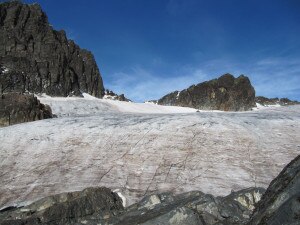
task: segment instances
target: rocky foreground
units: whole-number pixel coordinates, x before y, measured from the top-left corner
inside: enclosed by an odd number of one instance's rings
[[[75,225],[85,224],[92,225],[100,224],[105,225],[214,225],[236,225],[240,224],[255,225],[261,224],[272,225],[295,225],[300,224],[300,155],[289,164],[282,171],[271,183],[266,191],[260,188],[251,188],[232,193],[225,197],[216,197],[197,191],[190,192],[174,196],[172,193],[164,193],[147,196],[138,203],[132,205],[126,208],[122,206],[122,199],[115,193],[106,188],[89,188],[80,192],[66,193],[56,195],[44,198],[27,206],[17,208],[13,207],[4,208],[0,212],[0,225],[50,225],[54,224]]]

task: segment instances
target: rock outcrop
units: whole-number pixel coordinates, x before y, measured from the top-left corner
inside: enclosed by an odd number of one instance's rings
[[[215,224],[224,225],[242,224],[247,222],[254,208],[254,204],[257,203],[264,192],[264,189],[258,188],[251,188],[232,193],[225,197],[215,197],[211,195],[196,191],[186,193],[174,196],[170,193],[166,193],[148,196],[146,197],[138,203],[130,206],[124,210],[121,214],[108,220],[108,224],[123,225],[151,225],[155,224],[166,225],[211,225]]]
[[[121,94],[119,95],[108,89],[105,90],[105,95],[103,97],[104,99],[108,99],[122,101],[131,102],[131,100],[127,98],[126,98],[124,94]]]
[[[255,107],[255,91],[250,82],[249,78],[242,75],[237,78],[230,74],[226,74],[216,79],[212,80],[194,85],[193,85],[186,89],[181,91],[176,91],[165,96],[158,100],[158,104],[163,105],[167,105],[189,107],[196,108],[202,110],[211,110],[234,111],[242,111],[251,110],[251,108]]]
[[[0,225],[48,225],[59,224],[64,225],[87,224],[87,222],[94,224],[100,223],[105,220],[120,213],[123,209],[121,198],[117,194],[112,192],[107,188],[88,188],[80,192],[64,193],[44,198],[27,206],[18,208],[12,207],[0,210]]]
[[[249,225],[257,225],[261,224],[268,225],[293,225],[300,224],[300,155],[299,155],[283,169],[281,173],[273,180],[267,189],[261,200],[257,205],[254,213]]]
[[[51,109],[48,105],[43,104],[33,95],[18,93],[10,92],[12,93],[7,93],[0,95],[0,127],[7,126],[20,123],[32,121],[44,119],[51,118],[53,117]]]
[[[267,98],[262,96],[259,96],[255,97],[255,102],[260,104],[264,106],[280,105],[283,106],[295,105],[300,104],[300,102],[291,100],[287,98]]]
[[[254,204],[258,202],[265,189],[257,188],[252,188],[233,193],[226,197],[215,197],[197,191],[185,193],[175,196],[170,193],[166,193],[147,196],[139,202],[124,209],[122,205],[122,201],[120,197],[106,188],[89,188],[81,192],[65,193],[44,198],[27,206],[18,208],[14,207],[5,208],[0,211],[0,225],[15,225],[19,224],[26,225],[34,225],[43,224],[47,225],[54,224],[77,225],[81,224],[124,225],[151,225],[155,224],[166,225],[212,225],[217,223],[226,225],[235,224],[241,224],[248,220],[254,208]]]
[[[60,96],[81,95],[81,92],[85,92],[96,97],[102,97],[104,93],[103,83],[100,73],[93,56],[89,51],[82,49],[71,40],[68,40],[64,31],[55,31],[48,22],[47,17],[38,4],[24,4],[18,1],[10,1],[8,2],[0,3],[0,62],[2,74],[0,92],[8,92],[14,90],[19,92],[44,93],[53,96]],[[12,70],[16,71],[12,74]]]

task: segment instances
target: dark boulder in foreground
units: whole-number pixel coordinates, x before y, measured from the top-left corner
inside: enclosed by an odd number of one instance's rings
[[[257,205],[254,213],[249,225],[257,225],[261,224],[270,225],[293,225],[300,224],[300,155],[299,155],[285,167],[281,173],[272,181],[268,188],[266,192],[263,196],[261,200]]]
[[[44,198],[25,207],[19,208],[11,208],[6,210],[4,209],[2,213],[0,211],[0,225],[52,225],[56,224],[63,225],[87,224],[87,222],[94,224],[100,223],[104,220],[116,215],[123,210],[122,201],[117,194],[113,193],[107,188],[88,188],[80,192],[64,193]]]
[[[280,105],[282,106],[295,105],[300,104],[300,102],[291,100],[287,98],[267,98],[262,96],[258,96],[255,98],[255,102],[260,104],[264,106]]]
[[[233,193],[226,197],[215,197],[197,191],[185,193],[175,196],[170,193],[166,193],[148,196],[139,202],[124,209],[122,205],[122,201],[117,194],[113,193],[107,188],[90,188],[81,192],[67,193],[57,195],[45,198],[25,207],[17,208],[12,207],[4,209],[0,213],[0,225],[15,225],[19,224],[26,225],[32,225],[43,224],[47,225],[54,224],[60,224],[71,225],[84,224],[121,225],[151,225],[155,224],[166,225],[179,225],[183,224],[188,225],[209,225],[218,223],[221,224],[233,224],[242,223],[248,220],[254,208],[254,204],[259,200],[264,190],[257,188],[248,189]]]
[[[55,31],[49,23],[46,15],[38,4],[24,4],[19,1],[9,1],[0,4],[0,64],[4,72],[1,76],[5,77],[0,84],[5,87],[10,86],[3,91],[8,92],[11,88],[22,92],[27,91],[31,93],[45,93],[52,96],[60,96],[81,95],[81,92],[85,92],[96,97],[102,97],[104,93],[103,82],[98,68],[92,53],[86,50],[82,49],[71,40],[67,39],[65,31]],[[18,82],[14,87],[14,80],[17,76]],[[11,74],[11,70],[15,70],[17,74]]]
[[[109,220],[107,224],[122,225],[152,225],[156,224],[163,225],[206,225],[221,224],[225,225],[242,224],[247,222],[254,208],[254,204],[258,202],[265,189],[257,188],[250,188],[244,190],[232,193],[225,197],[217,197],[197,191],[190,192],[174,196],[169,193],[160,194],[148,196],[138,203],[130,206],[121,214],[117,217],[114,217]]]
[[[211,110],[234,111],[242,111],[251,110],[251,108],[255,107],[255,91],[248,77],[242,75],[237,78],[230,74],[226,74],[216,79],[212,80],[197,84],[198,85],[193,85],[186,89],[181,91],[176,91],[165,96],[158,100],[158,104],[163,105],[179,106],[196,108],[202,110]]]
[[[0,95],[0,127],[5,126],[26,122],[44,119],[51,118],[53,117],[51,108],[47,105],[42,104],[34,95],[11,92],[12,93],[7,93]]]

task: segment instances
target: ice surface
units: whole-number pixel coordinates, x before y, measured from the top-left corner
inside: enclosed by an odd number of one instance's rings
[[[291,160],[300,153],[300,106],[278,107],[266,107],[255,111],[238,113],[226,112],[198,112],[194,109],[141,103],[133,103],[96,99],[85,94],[83,98],[51,98],[46,96],[40,97],[41,102],[50,105],[58,118],[32,122],[0,128],[0,207],[25,202],[29,202],[51,194],[79,190],[91,186],[105,186],[124,194],[128,205],[148,194],[166,191],[172,191],[176,193],[193,190],[198,190],[216,195],[228,195],[230,191],[253,186],[267,187],[269,183],[282,169]]]

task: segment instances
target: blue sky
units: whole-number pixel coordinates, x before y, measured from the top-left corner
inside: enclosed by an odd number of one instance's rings
[[[140,102],[151,99],[157,99],[172,91],[184,89],[193,84],[217,77],[225,73],[231,73],[236,76],[243,74],[248,75],[258,95],[263,95],[267,97],[287,97],[300,100],[300,0],[294,0],[125,0],[75,0],[69,1],[55,0],[23,1],[26,2],[38,2],[47,14],[50,22],[57,30],[62,29],[66,30],[68,38],[75,40],[81,47],[92,51],[95,57],[103,78],[105,87],[119,93],[124,93],[128,98]]]

